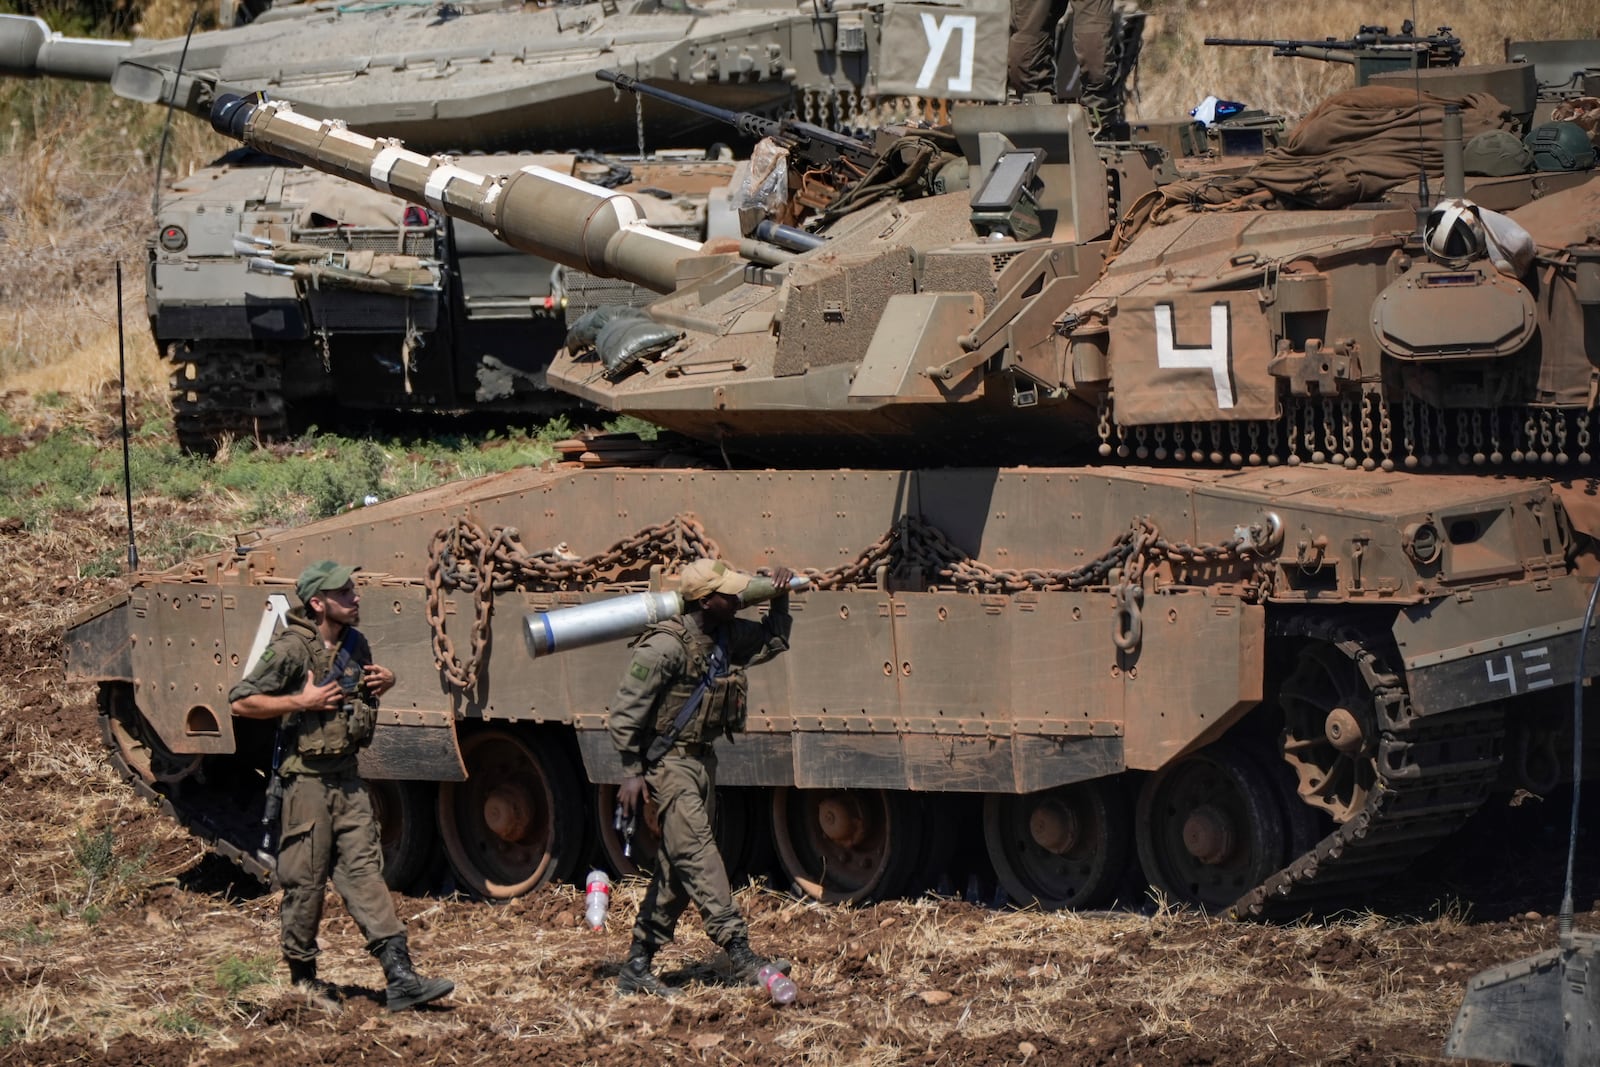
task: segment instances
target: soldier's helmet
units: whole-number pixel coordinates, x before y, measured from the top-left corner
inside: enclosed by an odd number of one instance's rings
[[[1535,167],[1542,171],[1572,171],[1589,169],[1595,165],[1596,151],[1585,130],[1574,122],[1557,121],[1542,124],[1534,129],[1526,140]]]
[[[1532,165],[1533,155],[1532,149],[1514,134],[1503,130],[1489,130],[1476,135],[1469,140],[1463,150],[1464,171],[1469,175],[1490,176],[1503,176],[1524,173]]]

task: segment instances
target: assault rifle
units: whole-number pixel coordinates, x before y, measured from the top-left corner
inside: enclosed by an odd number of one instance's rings
[[[281,721],[275,732],[275,742],[261,822],[262,828],[262,839],[257,858],[275,867],[278,835],[285,786],[280,772],[284,751],[286,732]]]
[[[1206,45],[1230,47],[1271,47],[1273,56],[1303,58],[1353,65],[1356,69],[1357,86],[1365,85],[1371,75],[1385,71],[1458,66],[1465,55],[1464,47],[1448,26],[1441,26],[1433,35],[1417,35],[1411,20],[1405,20],[1399,34],[1389,34],[1387,26],[1361,26],[1353,38],[1342,40],[1330,37],[1322,40],[1260,39],[1208,37],[1203,40]]]
[[[880,161],[880,154],[869,141],[789,117],[774,120],[749,112],[737,112],[711,105],[643,83],[618,71],[598,70],[595,77],[632,93],[654,98],[733,127],[742,135],[756,139],[769,138],[786,149],[790,159],[789,182],[791,198],[804,207],[822,211]]]

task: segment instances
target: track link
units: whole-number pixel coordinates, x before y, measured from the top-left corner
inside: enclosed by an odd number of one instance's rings
[[[1403,870],[1435,844],[1452,834],[1483,804],[1500,773],[1504,712],[1494,705],[1481,705],[1422,715],[1415,713],[1403,682],[1360,636],[1325,631],[1305,634],[1328,639],[1357,665],[1373,695],[1380,734],[1376,754],[1377,781],[1362,809],[1311,848],[1233,903],[1229,913],[1237,918],[1270,917],[1299,914],[1329,898],[1352,899],[1367,885],[1375,884]]]
[[[175,366],[169,385],[176,435],[183,450],[211,455],[226,438],[276,438],[287,434],[287,419],[282,377],[282,359],[278,353],[243,344],[183,342],[169,346],[167,357]]]
[[[103,690],[99,711],[100,731],[110,763],[138,794],[156,803],[163,814],[181,825],[211,848],[268,886],[275,871],[252,851],[260,840],[259,814],[241,810],[237,798],[206,785],[203,768],[197,773],[174,783],[153,784],[128,761],[113,731],[114,699]]]

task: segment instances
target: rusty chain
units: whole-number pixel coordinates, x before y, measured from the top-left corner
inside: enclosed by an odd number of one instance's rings
[[[460,690],[473,689],[488,641],[494,593],[512,590],[562,590],[583,588],[663,564],[684,564],[700,558],[721,558],[720,548],[693,516],[681,514],[625,537],[597,555],[580,558],[569,553],[564,544],[530,553],[516,528],[497,526],[488,531],[464,517],[434,533],[425,580],[427,614],[436,663],[450,685]],[[1001,594],[1029,591],[1065,591],[1097,586],[1115,587],[1122,603],[1130,602],[1148,567],[1162,561],[1188,563],[1237,561],[1250,555],[1249,539],[1241,534],[1218,544],[1169,542],[1148,517],[1139,517],[1097,558],[1069,569],[1002,569],[980,562],[953,544],[940,529],[915,516],[904,516],[852,561],[827,569],[798,569],[817,590],[833,590],[882,585],[881,575],[915,573],[926,586],[949,586],[960,592]],[[445,624],[444,598],[446,591],[471,594],[474,610],[467,657],[463,662]]]

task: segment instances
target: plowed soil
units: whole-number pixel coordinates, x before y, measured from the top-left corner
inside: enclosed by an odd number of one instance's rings
[[[454,979],[458,991],[434,1008],[390,1016],[382,1007],[380,973],[335,897],[323,925],[323,975],[342,987],[338,1002],[320,1002],[292,989],[276,956],[276,896],[202,848],[118,780],[102,757],[92,688],[64,681],[62,634],[71,615],[120,588],[120,579],[79,577],[79,562],[118,542],[117,501],[103,511],[63,517],[46,533],[0,521],[0,801],[6,844],[0,859],[0,1063],[7,1064],[485,1064],[1103,1064],[1176,1065],[1437,1063],[1467,980],[1480,969],[1554,946],[1570,793],[1491,804],[1453,841],[1352,912],[1289,924],[1236,924],[1135,899],[1127,910],[1088,914],[1022,912],[932,897],[851,909],[818,905],[752,882],[739,891],[758,948],[794,960],[799,1002],[779,1009],[757,991],[723,984],[726,964],[691,915],[660,960],[680,995],[670,1000],[615,997],[613,985],[643,884],[621,884],[606,932],[582,927],[580,890],[557,884],[503,906],[451,897],[396,897],[421,971]],[[1595,928],[1596,865],[1583,862],[1578,885],[1579,927]],[[21,436],[0,441],[0,456],[33,447]],[[1592,834],[1583,835],[1579,854],[1594,855]]]

